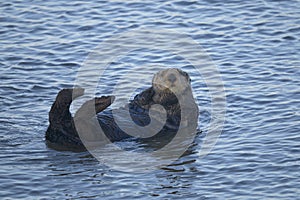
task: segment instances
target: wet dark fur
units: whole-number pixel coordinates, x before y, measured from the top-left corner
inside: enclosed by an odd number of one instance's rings
[[[74,119],[69,110],[71,102],[79,96],[83,95],[83,89],[79,88],[73,89],[64,89],[59,92],[55,101],[53,104],[49,113],[49,126],[46,132],[46,139],[48,146],[60,150],[66,150],[81,151],[86,150],[85,147],[79,137],[74,124]],[[136,96],[127,106],[129,109],[132,120],[138,125],[143,126],[150,124],[149,109],[153,104],[159,104],[163,106],[167,112],[167,120],[161,131],[154,136],[146,139],[139,139],[142,141],[154,141],[159,140],[162,138],[168,138],[162,145],[166,144],[175,136],[181,121],[181,109],[177,98],[171,91],[162,91],[159,95],[160,98],[152,98],[159,93],[154,91],[153,87],[150,87]],[[97,97],[88,103],[95,103],[96,112],[98,121],[102,129],[107,137],[111,142],[118,141],[131,137],[119,128],[112,115],[112,111],[108,110],[100,113],[112,103],[113,97],[110,96],[106,97]],[[195,124],[197,124],[198,114],[198,108],[192,96],[192,92],[189,87],[183,97],[187,99],[192,114],[188,115],[189,119],[183,119],[189,121],[191,130],[196,130]],[[81,114],[85,116],[90,115],[86,119],[88,120],[93,117],[94,112],[86,113]],[[85,107],[89,104],[85,103],[81,108]],[[80,115],[79,110],[75,115]],[[74,89],[73,98],[72,100],[72,93]]]

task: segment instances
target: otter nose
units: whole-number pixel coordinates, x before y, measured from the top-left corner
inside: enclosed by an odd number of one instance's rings
[[[169,82],[174,83],[176,80],[176,76],[174,74],[170,74],[168,77],[168,81],[171,81]]]

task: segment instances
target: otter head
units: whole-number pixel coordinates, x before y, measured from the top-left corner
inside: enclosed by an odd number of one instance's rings
[[[183,98],[186,93],[191,91],[191,80],[188,74],[185,72],[179,69],[175,68],[169,68],[171,69],[162,70],[155,74],[152,81],[152,86],[155,93],[153,97],[153,101],[156,103],[163,104],[171,104],[176,103],[178,102],[178,98]]]

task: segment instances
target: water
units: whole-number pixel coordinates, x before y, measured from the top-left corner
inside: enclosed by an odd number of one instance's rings
[[[1,2],[0,59],[1,73],[0,94],[0,141],[1,153],[0,182],[1,186],[0,195],[2,199],[101,199],[138,199],[145,198],[170,199],[298,199],[300,194],[299,186],[300,182],[300,111],[300,60],[300,2],[296,0],[280,1],[226,1],[226,3],[215,1],[95,1],[62,1],[21,1]],[[182,157],[172,165],[149,173],[142,174],[128,173],[114,170],[100,163],[87,153],[59,152],[47,148],[44,141],[44,133],[48,125],[48,111],[59,89],[73,86],[78,71],[88,55],[100,42],[117,34],[143,27],[172,30],[185,33],[201,44],[211,57],[220,71],[225,85],[227,106],[225,123],[222,134],[211,153],[201,159],[198,155],[210,120],[210,94],[205,87],[202,79],[194,73],[187,63],[171,55],[164,53],[154,56],[152,51],[144,50],[138,53],[133,53],[114,65],[120,69],[102,81],[99,93],[109,93],[109,89],[118,79],[118,75],[130,71],[131,67],[138,66],[147,72],[146,64],[162,64],[174,67],[184,67],[191,70],[194,91],[201,110],[199,127],[204,132],[197,137],[190,153]],[[139,89],[145,89],[149,82],[140,82]],[[124,86],[119,94],[129,93]]]

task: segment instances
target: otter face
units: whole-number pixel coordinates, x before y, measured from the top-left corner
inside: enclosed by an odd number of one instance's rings
[[[185,92],[187,91],[191,91],[191,81],[189,75],[185,72],[179,69],[175,68],[171,68],[164,70],[160,71],[154,75],[152,82],[152,86],[155,93],[154,97],[153,98],[154,102],[159,103],[172,103],[177,102],[177,98],[179,97],[183,97]]]
[[[190,83],[191,81],[189,75],[185,72],[179,69],[175,68],[169,68],[171,69],[162,70],[155,74],[152,81],[152,84],[154,91],[159,93],[164,92],[170,91],[175,94],[178,95],[182,94],[188,89],[191,87]]]

